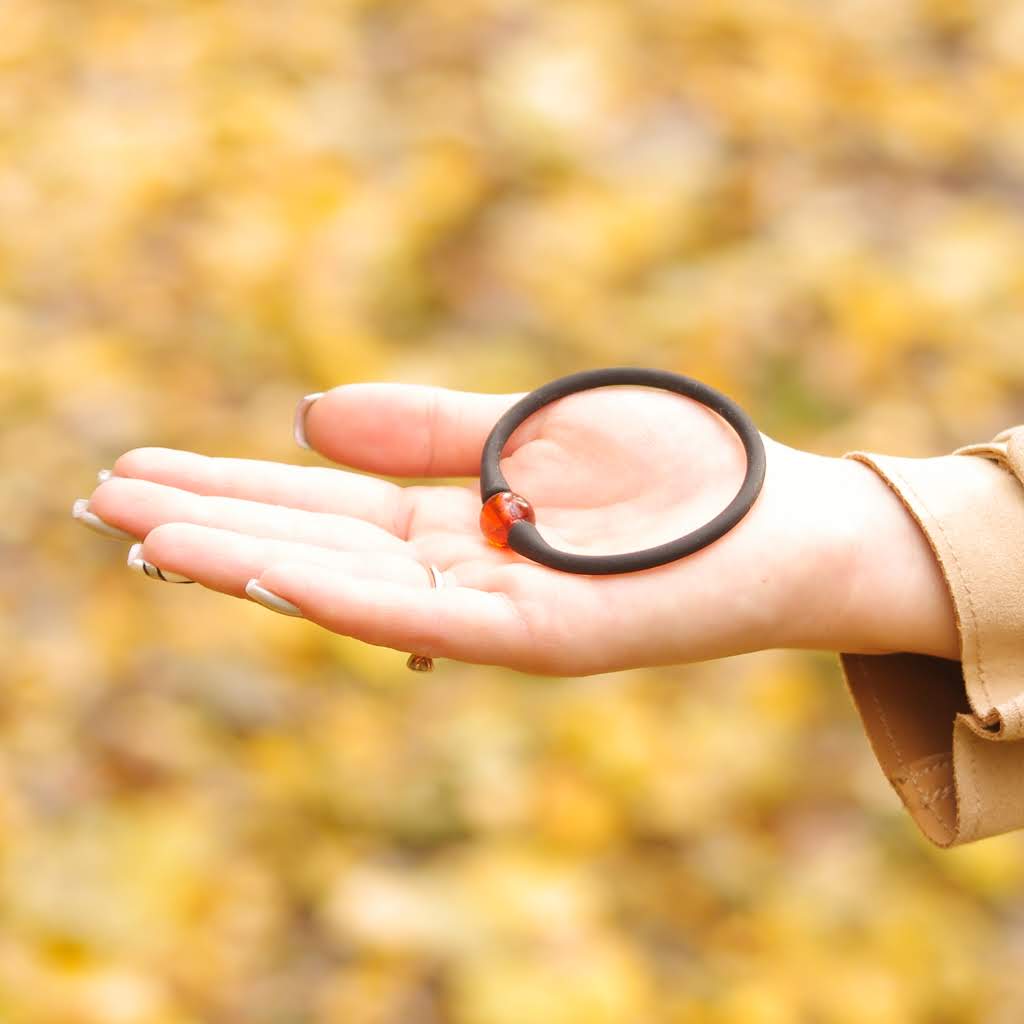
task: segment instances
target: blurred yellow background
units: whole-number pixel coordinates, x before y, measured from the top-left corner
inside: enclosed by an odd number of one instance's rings
[[[407,672],[402,653],[370,647],[211,592],[153,584],[123,569],[124,546],[82,531],[69,506],[123,450],[148,444],[317,464],[291,443],[290,418],[298,396],[351,380],[399,380],[486,391],[526,390],[577,368],[628,363],[672,368],[727,390],[778,441],[836,455],[857,447],[908,455],[942,454],[1024,418],[1024,5],[996,0],[629,0],[424,0],[414,3],[325,0],[2,0],[0,25],[0,1022],[19,1024],[1010,1024],[1024,1013],[1024,841],[1016,833],[942,853],[921,837],[876,765],[832,655],[773,652],[715,663],[558,681],[441,661],[432,677]]]

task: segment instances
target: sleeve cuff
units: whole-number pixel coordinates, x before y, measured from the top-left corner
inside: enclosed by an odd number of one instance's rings
[[[1023,425],[1001,432],[992,442],[964,447],[946,457],[914,459],[855,452],[846,455],[870,466],[893,490],[928,538],[952,595],[960,634],[961,662],[913,654],[869,655],[839,654],[845,681],[883,772],[923,834],[940,848],[952,847],[1024,827],[1024,429]],[[966,456],[975,456],[965,480],[964,466],[951,463]]]

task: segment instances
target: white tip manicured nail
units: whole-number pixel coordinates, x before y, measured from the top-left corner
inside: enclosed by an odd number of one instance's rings
[[[189,578],[177,573],[163,570],[141,557],[142,543],[135,543],[128,552],[127,562],[128,568],[154,579],[158,579],[170,583],[182,584],[196,582]]]
[[[245,592],[251,599],[267,608],[289,616],[303,617],[303,613],[297,606],[273,593],[259,584],[258,580],[252,579],[246,584]]]
[[[113,475],[112,470],[104,468],[99,470],[97,473],[97,481],[101,484],[110,479]]]
[[[100,534],[117,539],[134,541],[137,539],[134,535],[122,530],[107,523],[88,509],[88,499],[80,498],[74,502],[72,509],[72,516],[83,525]]]
[[[318,392],[306,395],[298,403],[295,414],[293,431],[295,442],[300,446],[307,449],[311,448],[306,436],[306,417],[310,407],[326,393]]]

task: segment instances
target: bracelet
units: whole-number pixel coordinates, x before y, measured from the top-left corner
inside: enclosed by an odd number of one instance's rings
[[[526,395],[503,414],[491,431],[482,450],[480,477],[482,506],[480,518],[481,530],[492,545],[509,548],[540,564],[565,572],[602,575],[637,571],[672,562],[703,549],[733,529],[749,513],[761,490],[766,472],[766,458],[762,437],[748,415],[731,399],[705,383],[665,370],[627,366],[587,370],[553,380]],[[741,440],[747,456],[746,474],[738,493],[726,508],[707,524],[673,541],[639,551],[608,555],[578,555],[552,548],[536,529],[534,511],[527,499],[511,490],[498,465],[502,451],[513,431],[540,408],[566,395],[609,385],[643,385],[673,391],[707,406],[730,424]]]

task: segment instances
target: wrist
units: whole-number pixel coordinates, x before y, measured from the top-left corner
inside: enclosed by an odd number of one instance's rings
[[[876,654],[893,653],[918,653],[953,659],[959,659],[959,636],[951,595],[936,555],[925,533],[899,496],[870,466],[854,458],[824,460],[828,465],[819,467],[824,545],[827,551],[822,564],[834,566],[835,582],[833,599],[823,601],[817,636],[809,646],[848,653]]]

